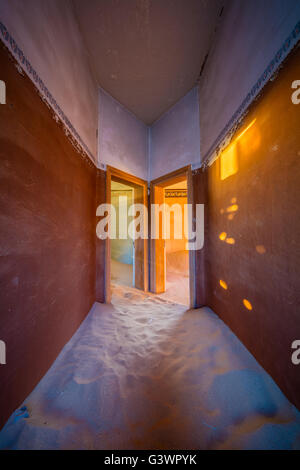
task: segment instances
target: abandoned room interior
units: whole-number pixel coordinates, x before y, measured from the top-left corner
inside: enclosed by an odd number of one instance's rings
[[[0,0],[0,251],[0,449],[61,450],[227,449],[260,450],[300,449],[300,107],[300,4],[299,0]]]

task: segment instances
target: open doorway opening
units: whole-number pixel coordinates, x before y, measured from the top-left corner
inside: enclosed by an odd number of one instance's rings
[[[189,262],[188,241],[184,231],[184,219],[187,215],[183,208],[188,204],[187,193],[187,179],[182,181],[168,186],[164,189],[164,201],[170,212],[170,239],[165,240],[166,275],[165,290],[165,297],[183,304],[189,305]],[[183,216],[180,220],[176,219],[175,212],[171,210],[174,205],[178,206]],[[182,238],[175,238],[176,230],[176,225],[181,224]]]
[[[134,242],[128,235],[128,230],[126,230],[130,224],[133,217],[128,215],[128,208],[134,203],[134,188],[127,184],[112,180],[111,185],[111,203],[114,208],[116,216],[116,238],[111,240],[111,279],[113,283],[134,287]]]
[[[133,239],[130,235],[130,223],[135,219],[139,219],[146,227],[148,223],[147,216],[147,212],[142,210],[143,207],[147,209],[148,204],[147,187],[147,182],[132,175],[109,166],[108,165],[106,175],[106,202],[111,205],[114,210],[114,215],[111,219],[115,219],[114,226],[114,236],[111,236],[106,239],[106,258],[105,281],[105,298],[106,302],[111,302],[111,282],[148,291],[148,242],[147,238],[141,238]],[[140,223],[137,223],[137,231],[139,231]],[[134,205],[132,214],[132,205]]]
[[[188,223],[188,212],[187,205],[192,203],[192,193],[190,172],[190,168],[186,167],[151,182],[151,205],[155,204],[159,213],[159,227],[157,239],[151,240],[151,291],[157,293],[163,298],[182,304],[189,306],[193,306],[193,284],[194,280],[193,259],[193,253],[189,252],[187,231]],[[170,226],[166,233],[162,228],[163,223]],[[163,210],[159,209],[163,206]]]

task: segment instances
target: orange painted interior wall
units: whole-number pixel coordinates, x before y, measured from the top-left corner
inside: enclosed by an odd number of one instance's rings
[[[177,251],[184,251],[186,248],[186,244],[187,240],[184,234],[184,217],[182,217],[182,232],[183,236],[182,239],[174,239],[174,214],[175,213],[171,212],[170,221],[170,227],[171,239],[166,241],[166,253]],[[182,214],[184,214],[184,205],[187,204],[187,197],[165,197],[165,203],[171,208],[173,204],[178,204],[182,210]]]
[[[293,341],[300,338],[300,319],[299,315],[300,295],[300,220],[299,216],[300,198],[300,106],[292,103],[292,83],[300,74],[300,49],[298,48],[287,60],[276,79],[268,84],[259,98],[251,107],[242,124],[233,137],[231,144],[208,169],[205,174],[207,182],[207,218],[208,230],[205,241],[207,303],[232,329],[263,366],[273,377],[290,399],[300,408],[300,379],[299,368],[292,363],[291,358]]]
[[[167,273],[171,271],[187,275],[189,270],[188,257],[188,250],[186,249],[187,239],[184,233],[184,205],[187,204],[187,197],[165,197],[165,203],[171,208],[173,204],[177,204],[181,207],[182,213],[182,239],[174,239],[174,229],[175,219],[173,211],[171,211],[170,220],[170,239],[165,241],[166,245],[166,265]]]

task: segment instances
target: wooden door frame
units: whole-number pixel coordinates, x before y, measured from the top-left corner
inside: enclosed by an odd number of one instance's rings
[[[107,165],[106,174],[106,203],[111,205],[111,180],[134,186],[132,187],[142,189],[142,202],[148,209],[148,183],[144,180],[116,168]],[[106,240],[105,253],[105,303],[111,303],[111,245],[109,236]],[[148,239],[140,240],[143,244],[143,290],[148,292]],[[149,223],[147,219],[145,223]]]
[[[170,184],[174,184],[183,180],[186,179],[187,183],[187,195],[188,203],[194,206],[192,170],[190,165],[188,165],[158,178],[150,182],[150,206],[155,203],[155,187],[160,187],[164,188]],[[195,269],[195,251],[189,249],[189,286],[190,308],[196,308]],[[156,293],[156,272],[154,267],[156,262],[155,241],[151,239],[150,248],[150,291]],[[151,233],[150,227],[148,232]]]

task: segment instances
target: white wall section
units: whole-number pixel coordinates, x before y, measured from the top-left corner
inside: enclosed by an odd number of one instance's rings
[[[98,91],[96,82],[93,77],[88,60],[87,54],[74,12],[72,2],[68,0],[25,0],[0,0],[0,20],[4,25],[43,82],[87,147],[96,161],[97,151],[97,139],[96,135],[98,114]]]
[[[200,163],[200,139],[199,116],[199,103],[197,86],[195,87],[177,103],[155,123],[151,128],[151,142],[150,165],[150,179],[152,180],[187,165]]]
[[[100,89],[99,100],[99,131],[98,164],[107,164],[118,169],[134,175],[147,181],[148,173],[148,127],[113,98],[104,91]]]
[[[214,150],[219,135],[243,102],[291,33],[300,19],[300,0],[253,0],[249,1],[231,0],[226,3],[220,26],[217,32],[214,45],[210,52],[199,87],[201,142],[201,155],[203,159],[209,152]],[[293,39],[286,52],[282,51],[279,61],[275,62],[274,71],[293,45]],[[244,110],[250,105],[250,100]],[[270,78],[270,74],[266,81]]]

